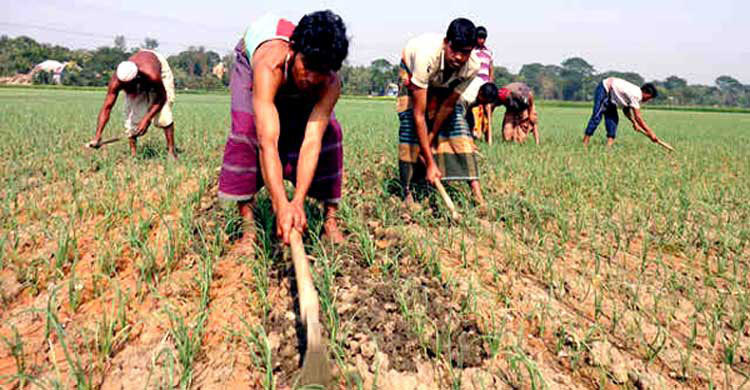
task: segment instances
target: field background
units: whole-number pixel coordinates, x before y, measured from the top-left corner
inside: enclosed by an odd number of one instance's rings
[[[393,102],[343,98],[336,110],[345,132],[345,196],[340,214],[349,240],[335,248],[309,234],[306,238],[320,295],[330,355],[336,363],[340,388],[569,389],[735,389],[750,388],[750,204],[750,114],[645,110],[646,121],[679,152],[669,155],[632,130],[623,117],[616,147],[606,151],[602,127],[587,151],[579,144],[590,109],[540,105],[542,145],[480,145],[482,181],[488,205],[483,211],[472,207],[467,186],[458,183],[449,189],[465,217],[461,224],[451,223],[437,196],[424,190],[419,211],[407,214],[397,198],[396,119]],[[233,255],[231,248],[241,229],[234,209],[216,200],[217,177],[229,123],[228,95],[180,95],[175,110],[179,163],[167,161],[162,130],[150,128],[133,160],[124,141],[93,152],[82,147],[92,137],[103,91],[0,89],[0,331],[0,388],[283,388],[293,385],[299,360],[291,261],[271,236],[273,220],[265,194],[258,201],[258,247],[255,259]],[[121,100],[104,138],[121,132]],[[311,234],[320,231],[319,208],[310,204]],[[497,110],[494,123],[499,126],[503,110]]]

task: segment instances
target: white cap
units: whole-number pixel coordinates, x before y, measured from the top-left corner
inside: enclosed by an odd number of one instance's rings
[[[138,70],[137,66],[134,62],[130,61],[123,61],[118,65],[116,73],[118,79],[123,82],[128,82],[132,80],[137,76]]]

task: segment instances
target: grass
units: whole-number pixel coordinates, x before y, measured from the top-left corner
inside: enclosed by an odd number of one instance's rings
[[[540,108],[542,145],[480,145],[482,182],[488,204],[484,214],[472,208],[468,186],[455,184],[447,188],[464,217],[460,224],[451,223],[437,195],[426,189],[421,210],[407,214],[397,198],[396,119],[392,100],[342,99],[336,110],[345,132],[345,196],[339,212],[349,240],[335,249],[312,234],[306,237],[331,355],[350,387],[371,388],[372,380],[385,384],[391,374],[378,364],[354,377],[358,355],[350,350],[352,337],[367,332],[355,316],[342,314],[354,296],[367,297],[372,291],[343,284],[348,275],[388,290],[397,308],[383,321],[403,320],[398,336],[417,342],[403,356],[422,360],[434,367],[435,388],[463,387],[469,380],[462,360],[451,357],[464,346],[453,344],[452,328],[427,309],[428,303],[442,296],[451,297],[446,310],[457,319],[477,324],[487,351],[479,367],[498,387],[537,388],[635,388],[648,381],[662,381],[667,388],[742,388],[748,386],[750,342],[750,163],[750,114],[645,110],[646,121],[679,152],[668,155],[622,122],[616,147],[606,151],[601,128],[587,151],[579,145],[590,108],[545,104]],[[293,299],[280,280],[288,267],[276,242],[266,194],[260,195],[256,258],[230,259],[229,251],[241,228],[235,209],[216,202],[217,175],[229,122],[227,95],[179,95],[176,110],[176,141],[181,161],[168,162],[161,130],[151,128],[134,160],[123,142],[93,152],[81,147],[92,135],[103,92],[2,88],[0,94],[0,219],[0,342],[0,386],[59,388],[106,386],[184,388],[242,386],[269,389],[283,386],[292,374],[285,365],[282,345],[289,344],[284,328],[273,322]],[[214,301],[226,276],[215,271],[228,261],[250,281],[244,299],[225,311],[241,313],[243,322],[216,324]],[[593,363],[591,344],[605,341],[617,351],[618,361]],[[321,215],[312,202],[308,208],[312,233],[320,230]],[[122,118],[117,108],[106,134],[117,134]],[[619,363],[627,367],[627,383],[614,382]],[[374,334],[378,351],[387,351],[385,338]],[[494,388],[482,378],[474,386]],[[437,281],[425,286],[421,278]]]

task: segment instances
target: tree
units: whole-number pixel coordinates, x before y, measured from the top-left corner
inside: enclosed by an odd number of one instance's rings
[[[542,99],[562,99],[562,92],[560,87],[562,83],[560,77],[562,71],[561,67],[554,65],[545,65],[538,63],[524,65],[519,72],[520,78],[534,90],[536,96]]]
[[[676,90],[687,87],[687,81],[684,79],[680,78],[676,76],[669,76],[663,83],[664,87],[670,90]]]
[[[499,87],[509,84],[515,80],[516,76],[511,73],[507,68],[500,66],[495,66],[493,73],[493,82]]]
[[[55,59],[62,62],[67,61],[71,59],[71,51],[67,48],[45,44],[40,44],[31,38],[24,36],[12,38],[3,35],[0,39],[0,76],[9,76],[19,73],[27,73],[31,71],[34,66],[47,59]]]
[[[645,83],[645,79],[639,74],[635,72],[606,71],[608,72],[603,73],[599,75],[598,79],[603,79],[611,77],[615,77],[623,79],[632,83],[639,86],[643,85]]]
[[[716,86],[723,92],[737,92],[743,89],[742,84],[737,80],[730,76],[725,75],[718,77],[715,81]]]
[[[212,72],[214,66],[223,61],[218,53],[211,51],[206,51],[203,46],[195,47],[191,46],[186,50],[169,57],[168,61],[173,68],[175,76],[175,84],[178,89],[216,89],[229,84],[229,72],[226,72],[222,79],[215,77]]]
[[[168,58],[169,63],[174,67],[184,70],[189,76],[193,76],[202,77],[211,74],[213,66],[221,62],[221,58],[218,53],[211,51],[207,52],[203,46],[195,47],[191,46],[185,51],[179,53]]]
[[[670,76],[662,82],[658,81],[654,82],[660,92],[655,101],[659,103],[666,103],[672,105],[677,105],[681,104],[687,100],[688,85],[686,80],[675,76]]]
[[[368,67],[360,66],[352,66],[346,63],[339,72],[342,82],[342,92],[345,94],[365,95],[370,93],[370,83],[371,79],[370,70]]]
[[[119,51],[126,52],[127,50],[127,46],[125,37],[123,35],[119,35],[115,37],[114,42],[114,46],[115,48],[121,50]]]
[[[715,81],[715,83],[722,95],[722,104],[733,106],[735,106],[747,100],[746,89],[739,81],[730,76],[724,75],[719,77]]]
[[[159,43],[158,40],[152,38],[146,37],[142,46],[142,47],[146,49],[153,50],[157,49],[159,47]]]
[[[562,83],[562,96],[564,100],[587,100],[590,90],[592,86],[591,79],[595,72],[595,68],[582,58],[578,57],[574,57],[565,60],[561,63],[562,67],[561,73]]]
[[[573,73],[578,74],[584,77],[592,77],[595,73],[595,68],[585,60],[579,57],[573,57],[568,59],[567,59],[561,63],[562,67],[564,71]]]
[[[388,60],[382,58],[372,61],[369,69],[370,79],[369,92],[375,93],[379,95],[383,95],[388,85],[389,84],[396,81],[398,77],[398,68],[392,65]]]
[[[100,47],[91,53],[91,57],[81,65],[90,76],[86,77],[89,81],[89,85],[100,86],[107,85],[111,76],[120,62],[127,60],[129,54],[117,48],[111,47]]]
[[[222,82],[224,86],[229,86],[230,81],[235,62],[235,55],[233,51],[232,53],[225,55],[222,59],[223,64],[224,62],[225,67],[225,71],[222,77]]]

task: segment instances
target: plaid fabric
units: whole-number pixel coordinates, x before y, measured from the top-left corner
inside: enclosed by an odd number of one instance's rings
[[[479,175],[472,131],[465,119],[464,106],[456,105],[454,112],[446,121],[438,134],[438,145],[434,155],[435,160],[443,175],[443,181],[464,181],[479,180]],[[419,144],[415,127],[413,110],[409,109],[398,114],[400,123],[399,132],[399,164],[401,184],[404,188],[408,188],[413,181],[423,179],[425,170],[423,162],[419,158]]]
[[[253,73],[247,58],[242,39],[235,49],[236,61],[230,81],[231,97],[231,130],[226,144],[219,182],[219,197],[226,200],[240,201],[249,200],[264,186],[259,157],[260,155],[252,105],[252,93]],[[316,170],[308,195],[319,200],[331,203],[339,202],[341,195],[343,164],[342,130],[333,113],[324,136]],[[277,109],[279,113],[281,131],[278,146],[284,179],[295,182],[300,147],[304,138],[306,124],[312,109],[312,104],[277,96]]]

